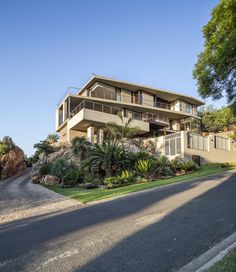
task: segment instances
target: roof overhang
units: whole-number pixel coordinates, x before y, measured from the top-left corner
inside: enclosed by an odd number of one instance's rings
[[[85,91],[90,88],[97,82],[99,82],[110,86],[129,90],[135,92],[139,90],[142,90],[156,95],[162,99],[166,100],[170,102],[174,101],[181,98],[185,101],[194,105],[199,106],[204,105],[204,103],[202,100],[194,98],[194,97],[179,93],[167,91],[162,89],[153,88],[148,86],[122,81],[104,77],[98,76],[96,75],[91,78],[82,88],[78,94],[82,94]]]

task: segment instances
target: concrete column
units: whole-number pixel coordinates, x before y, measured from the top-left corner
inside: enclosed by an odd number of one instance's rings
[[[180,121],[175,119],[176,120],[172,120],[172,129],[175,130],[179,131],[180,129]]]
[[[55,121],[55,125],[56,131],[59,126],[59,109],[56,110]]]
[[[63,103],[63,122],[67,119],[68,115],[67,117],[67,102],[66,99]]]
[[[94,141],[94,127],[93,126],[89,126],[87,129],[87,135],[88,141],[90,141],[93,145]]]
[[[97,142],[100,144],[104,143],[103,142],[104,136],[104,131],[101,127],[99,130],[98,128],[97,137]]]

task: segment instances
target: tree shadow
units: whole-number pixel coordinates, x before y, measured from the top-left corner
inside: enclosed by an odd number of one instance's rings
[[[166,216],[161,220],[146,227],[121,241],[106,252],[92,260],[85,265],[74,270],[74,272],[111,271],[116,272],[120,271],[124,272],[139,271],[176,271],[196,257],[200,255],[229,235],[236,230],[236,211],[235,209],[236,199],[235,195],[236,191],[236,177],[232,176],[228,180],[187,203]]]
[[[222,239],[222,237],[232,232],[236,224],[236,213],[232,203],[236,204],[235,191],[235,177],[231,176],[227,181],[181,207],[178,208],[158,222],[150,225],[137,232],[115,245],[112,249],[86,264],[86,265],[75,270],[76,271],[162,271],[170,271],[168,267],[178,267],[197,255],[202,251],[206,250],[208,246]],[[100,223],[104,224],[115,221],[139,212],[170,197],[182,192],[185,192],[208,181],[201,177],[198,181],[187,182],[172,186],[164,187],[127,196],[119,199],[58,214],[49,217],[45,216],[34,218],[20,220],[14,223],[3,224],[0,230],[0,262],[13,258],[20,257],[31,250],[36,250],[44,246],[51,241],[74,232],[79,232],[90,227],[96,228]],[[27,223],[29,221],[29,225],[22,228],[15,228],[14,226]],[[21,264],[21,268],[27,266],[30,260],[24,260]],[[231,209],[226,209],[226,205],[231,205]],[[224,177],[225,174],[219,174],[218,177]],[[222,199],[217,196],[221,192]],[[225,215],[222,218],[221,209]]]

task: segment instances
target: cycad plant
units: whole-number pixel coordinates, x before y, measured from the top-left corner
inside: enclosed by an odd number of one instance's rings
[[[89,153],[89,161],[90,167],[96,167],[100,169],[105,172],[105,176],[108,177],[113,176],[118,169],[122,168],[122,167],[126,162],[126,156],[124,150],[117,143],[109,142],[104,142],[101,144],[95,144],[91,149]]]

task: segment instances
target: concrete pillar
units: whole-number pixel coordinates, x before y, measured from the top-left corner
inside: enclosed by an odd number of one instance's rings
[[[101,127],[99,130],[98,128],[97,135],[97,142],[100,144],[102,144],[104,137],[104,131]]]
[[[59,109],[56,110],[55,121],[55,125],[56,131],[59,126]]]
[[[175,130],[179,131],[180,129],[180,121],[175,119],[176,120],[172,120],[172,129]]]
[[[67,117],[67,101],[66,99],[63,103],[63,122],[67,119],[68,115]]]
[[[94,141],[94,127],[93,126],[89,126],[87,129],[87,137],[88,141],[90,141],[93,145]]]

